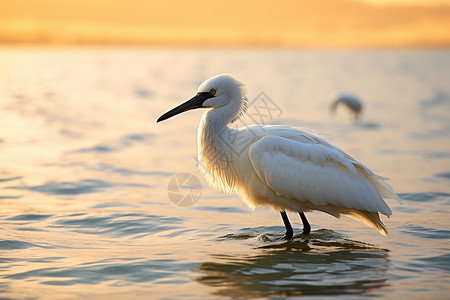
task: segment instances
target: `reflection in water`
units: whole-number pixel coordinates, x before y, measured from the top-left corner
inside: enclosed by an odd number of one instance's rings
[[[246,256],[212,255],[212,261],[201,263],[195,270],[204,273],[196,280],[202,284],[216,288],[213,293],[220,296],[241,297],[264,297],[272,295],[290,296],[295,295],[358,295],[370,293],[382,287],[387,286],[387,273],[389,265],[389,259],[388,250],[378,248],[374,246],[353,241],[340,239],[328,240],[329,231],[313,234],[310,239],[305,240],[298,238],[288,242],[276,243],[272,242],[259,248],[261,252],[253,256]]]

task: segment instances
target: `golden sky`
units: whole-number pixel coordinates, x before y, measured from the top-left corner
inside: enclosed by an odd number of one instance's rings
[[[418,0],[414,1],[398,0],[259,0],[185,0],[0,0],[0,43],[7,43],[134,44],[195,45],[264,45],[314,47],[351,47],[450,46],[450,0]]]

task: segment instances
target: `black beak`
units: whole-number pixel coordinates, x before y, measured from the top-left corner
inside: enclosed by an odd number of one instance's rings
[[[189,100],[167,112],[158,118],[157,123],[161,121],[163,121],[183,112],[194,109],[200,108],[204,107],[202,106],[203,102],[212,97],[214,96],[207,92],[201,92]]]

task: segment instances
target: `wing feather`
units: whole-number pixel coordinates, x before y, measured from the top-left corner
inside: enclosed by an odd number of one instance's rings
[[[250,161],[261,180],[278,194],[290,199],[294,199],[298,201],[308,201],[318,206],[331,206],[384,214],[390,216],[392,212],[381,196],[391,197],[395,194],[380,181],[378,177],[365,166],[352,158],[341,150],[318,138],[308,140],[303,133],[302,140],[294,137],[265,136],[261,138],[250,147],[249,152]]]

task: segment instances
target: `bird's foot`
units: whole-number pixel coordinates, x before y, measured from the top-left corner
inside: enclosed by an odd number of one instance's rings
[[[285,236],[280,239],[282,240],[284,240],[288,241],[292,240],[293,236],[293,231],[286,231]]]
[[[303,229],[302,234],[306,236],[307,235],[309,235],[311,231],[311,227],[309,226],[305,226]]]
[[[285,211],[281,211],[280,213],[281,215],[286,229],[284,238],[282,239],[287,240],[291,240],[293,236],[293,229],[290,223],[287,215]]]

